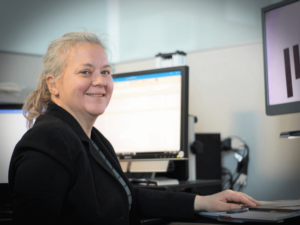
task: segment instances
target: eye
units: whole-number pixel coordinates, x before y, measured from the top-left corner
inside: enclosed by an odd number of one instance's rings
[[[86,75],[90,74],[90,71],[84,70],[85,71],[81,71],[80,73]]]
[[[108,75],[110,75],[110,71],[106,70],[104,71],[102,71],[101,74]]]

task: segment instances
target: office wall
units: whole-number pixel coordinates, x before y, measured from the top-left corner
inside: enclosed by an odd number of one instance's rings
[[[111,60],[113,63],[152,57],[160,51],[165,52],[171,52],[176,49],[188,52],[196,50],[228,45],[261,39],[261,8],[279,2],[283,0],[162,0],[153,0],[149,1],[133,0],[54,0],[50,1],[32,0],[0,0],[0,50],[4,51],[31,54],[44,55],[50,42],[68,32],[74,31],[89,30],[103,36],[112,52]]]
[[[135,60],[143,58],[152,57],[160,52],[171,52],[177,49],[182,51],[189,52],[197,50],[230,45],[247,41],[260,40],[262,36],[261,33],[261,8],[282,1],[280,0],[184,0],[166,0],[162,1],[158,0],[146,1],[130,0],[119,1],[119,33],[120,58],[120,62],[131,60]]]
[[[247,184],[243,191],[253,197],[261,200],[284,199],[291,199],[300,198],[300,139],[291,140],[278,138],[281,131],[300,130],[300,113],[276,116],[266,116],[265,111],[263,63],[262,42],[256,42],[243,45],[188,53],[187,60],[190,71],[189,113],[198,117],[198,122],[195,126],[195,132],[207,133],[220,132],[223,139],[229,136],[236,135],[242,138],[248,145],[250,149],[250,159],[248,169],[248,177]],[[154,68],[154,58],[115,64],[115,73],[150,69]],[[233,172],[237,163],[232,153],[224,153],[222,159],[222,164]]]
[[[49,44],[55,39],[60,37],[68,32],[87,30],[100,34],[105,34],[108,30],[108,8],[107,6],[108,0],[54,0],[50,1],[46,0],[0,0],[0,27],[1,31],[0,40],[0,50],[4,51],[31,54],[42,55],[46,53]]]
[[[6,92],[0,91],[0,103],[23,103],[30,92],[31,93],[35,88],[37,83],[37,78],[41,70],[42,62],[42,56],[34,55],[20,54],[4,52],[0,52],[0,69],[1,67],[0,76],[0,86],[4,85],[4,83],[8,83],[8,82],[12,83],[21,90],[18,92]],[[6,88],[11,86],[9,85],[5,85]]]

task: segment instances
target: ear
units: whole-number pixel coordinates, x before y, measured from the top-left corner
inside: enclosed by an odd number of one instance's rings
[[[53,75],[47,75],[46,78],[46,82],[49,90],[51,94],[52,95],[57,96],[59,93],[57,88],[56,85],[55,79]]]

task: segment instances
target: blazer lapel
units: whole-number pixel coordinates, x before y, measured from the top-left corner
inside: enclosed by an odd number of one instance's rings
[[[107,142],[106,138],[98,131],[93,129],[92,132],[92,137],[96,137],[95,140],[96,145],[98,146],[108,159],[109,161],[112,165],[118,172],[121,176],[121,173],[123,173],[122,169],[114,151],[114,150],[111,145]]]
[[[89,143],[89,149],[93,158],[98,164],[98,165],[104,169],[112,176],[117,180],[117,179],[111,168],[109,167],[107,163],[96,149],[90,141]],[[100,145],[99,147],[99,143],[95,141],[96,145],[98,146],[101,151],[102,149]]]

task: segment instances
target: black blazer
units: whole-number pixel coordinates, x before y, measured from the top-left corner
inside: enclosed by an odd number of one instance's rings
[[[92,145],[91,141],[87,136],[75,118],[62,108],[51,102],[46,113],[38,117],[33,127],[24,135],[15,148],[12,157],[9,172],[9,185],[13,201],[13,221],[23,223],[29,222],[56,223],[61,222],[65,224],[75,223],[84,224],[130,224],[136,217],[153,217],[194,218],[194,194],[180,193],[174,193],[134,188],[123,173],[112,146],[109,142],[97,129],[93,128],[91,137],[104,154],[115,169],[124,179],[131,191],[133,200],[130,212],[126,191],[99,154]]]

